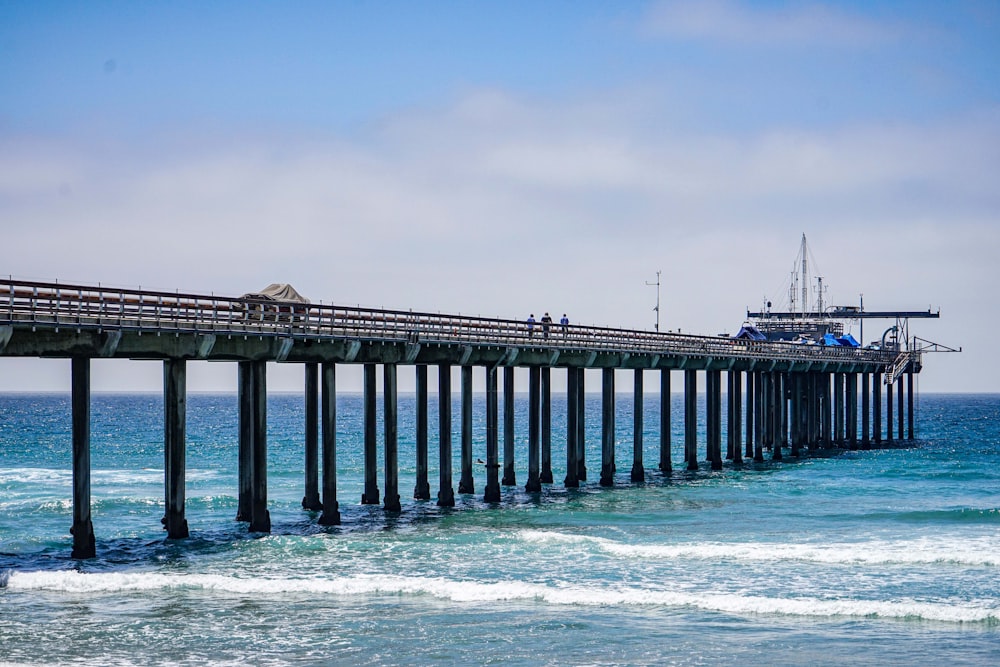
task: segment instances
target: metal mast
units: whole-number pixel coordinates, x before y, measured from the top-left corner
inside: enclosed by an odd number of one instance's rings
[[[801,255],[801,268],[802,312],[803,318],[809,311],[808,286],[807,255],[806,237],[803,232],[801,243],[800,253]]]
[[[660,314],[660,280],[661,272],[659,269],[656,273],[657,278],[655,283],[647,281],[645,284],[651,286],[655,285],[657,289],[656,304],[654,308],[656,315],[655,331],[659,332]]]

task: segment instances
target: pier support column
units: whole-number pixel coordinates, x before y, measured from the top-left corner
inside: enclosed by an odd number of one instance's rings
[[[784,437],[782,433],[783,427],[784,401],[784,375],[780,372],[771,372],[771,404],[772,460],[777,461],[782,461],[782,446]]]
[[[734,448],[734,408],[733,404],[734,398],[734,375],[731,370],[726,374],[727,384],[727,389],[726,422],[727,426],[726,451],[726,460],[733,461],[735,457]]]
[[[685,412],[684,416],[685,438],[685,459],[688,471],[698,471],[697,447],[697,370],[687,369],[684,372],[684,392]]]
[[[672,472],[671,451],[671,382],[669,369],[660,369],[660,376],[660,444],[659,469],[663,474],[668,475]]]
[[[897,399],[898,429],[897,436],[898,440],[903,440],[905,436],[904,431],[904,390],[905,388],[902,374],[898,379]]]
[[[774,438],[774,421],[773,416],[774,412],[773,389],[773,373],[769,372],[761,373],[762,386],[760,395],[761,425],[762,445],[764,449],[771,450]]]
[[[472,390],[472,366],[461,366],[461,472],[458,493],[463,494],[474,494],[474,482],[472,470],[473,459],[472,426],[473,395]]]
[[[614,368],[603,368],[602,373],[602,460],[600,486],[614,486],[615,458],[615,415]]]
[[[250,482],[251,494],[250,504],[251,508],[249,531],[269,533],[271,529],[270,517],[267,508],[267,452],[266,429],[267,425],[266,410],[267,401],[266,380],[266,361],[252,361],[251,366],[252,382],[253,426],[251,476]]]
[[[870,374],[866,372],[861,375],[862,386],[861,391],[861,399],[862,403],[861,412],[862,422],[861,445],[861,449],[869,449],[871,442],[870,435],[871,431],[870,426],[870,405],[871,399],[870,378]]]
[[[579,368],[577,401],[578,401],[577,420],[577,439],[578,451],[577,456],[578,468],[577,477],[580,482],[587,481],[586,452],[586,409],[585,386],[585,368]]]
[[[540,483],[550,485],[553,481],[551,448],[552,436],[551,429],[551,367],[541,367],[541,460]]]
[[[754,434],[754,447],[753,458],[755,462],[763,462],[764,458],[763,456],[764,432],[764,417],[766,407],[764,385],[764,374],[760,372],[753,373],[754,379],[755,408],[754,423],[755,421]]]
[[[908,419],[908,440],[914,440],[914,384],[913,379],[914,375],[912,371],[907,373],[907,381]]]
[[[320,369],[321,395],[322,450],[322,514],[319,519],[320,525],[339,525],[341,521],[337,496],[336,435],[336,368],[334,362],[323,362]]]
[[[413,497],[417,500],[430,500],[430,490],[428,476],[428,371],[426,364],[418,364],[415,369],[416,391],[415,417],[416,425],[416,477]]]
[[[190,536],[185,516],[186,424],[186,361],[182,359],[167,359],[163,363],[164,397],[165,490],[165,514],[163,521],[169,539],[180,539]]]
[[[890,382],[889,384],[885,385],[885,438],[886,442],[892,442],[893,439],[892,434],[893,427],[892,418],[892,399],[893,383]]]
[[[846,421],[846,436],[848,445],[851,450],[857,450],[858,446],[857,421],[857,413],[858,409],[857,400],[857,374],[853,372],[846,374]]]
[[[834,408],[833,441],[835,445],[839,447],[844,445],[845,408],[844,393],[844,373],[834,373],[833,378],[833,404]]]
[[[455,503],[452,481],[452,453],[451,438],[452,418],[451,366],[443,364],[438,367],[439,375],[439,410],[439,490],[437,498],[437,505],[443,507],[453,507]]]
[[[715,425],[713,420],[714,412],[713,395],[714,397],[713,380],[712,371],[706,369],[705,374],[706,385],[705,408],[705,423],[706,427],[705,438],[705,461],[711,464],[714,459],[714,434],[713,429]]]
[[[779,445],[784,449],[788,449],[789,443],[789,418],[790,374],[787,372],[781,372],[780,413],[780,422]]]
[[[729,425],[732,448],[732,459],[735,464],[742,464],[743,459],[742,442],[742,372],[738,371],[730,371],[730,389],[731,397],[729,404],[730,410],[730,420]]]
[[[873,423],[873,439],[875,444],[880,445],[882,441],[882,374],[879,372],[875,372],[872,379],[873,391],[872,411]]]
[[[578,408],[577,394],[579,390],[578,368],[567,367],[567,425],[566,448],[566,476],[563,483],[566,488],[579,488],[577,454],[578,456],[577,430]]]
[[[73,520],[71,530],[73,541],[71,557],[75,559],[88,559],[96,556],[96,545],[91,516],[90,416],[90,359],[83,357],[74,357],[71,361],[73,480]]]
[[[792,456],[798,457],[800,454],[800,449],[802,441],[802,409],[803,405],[802,400],[802,375],[798,373],[790,373],[788,377],[790,398],[789,401],[789,416],[791,444],[790,452]]]
[[[364,489],[361,501],[362,504],[379,504],[379,490],[377,484],[377,421],[376,364],[367,362],[364,366],[363,407],[364,431]]]
[[[805,384],[805,390],[802,392],[803,396],[803,405],[805,412],[805,437],[801,443],[810,449],[814,449],[819,441],[819,427],[816,423],[819,416],[819,408],[817,396],[816,379],[816,373],[807,373],[802,376],[802,380]]]
[[[890,443],[893,441],[894,422],[893,421],[893,393],[894,383],[889,383],[885,385],[886,393],[886,441]]]
[[[748,370],[746,378],[745,439],[745,459],[753,459],[754,455],[755,421],[756,410],[755,403],[755,393],[754,380],[756,373]]]
[[[242,360],[238,365],[239,438],[238,453],[238,503],[236,521],[241,522],[249,522],[251,517],[251,489],[250,485],[252,460],[253,422],[253,385],[252,362]]]
[[[823,446],[828,448],[833,446],[833,398],[831,386],[832,378],[830,373],[825,373],[821,375],[821,404],[823,409],[822,416],[822,436]]]
[[[499,427],[498,374],[495,366],[489,366],[485,368],[486,379],[486,404],[487,409],[486,430],[486,485],[484,493],[484,502],[499,502],[501,498],[499,476]]]
[[[504,396],[503,400],[504,406],[504,452],[503,475],[501,484],[505,486],[516,486],[515,459],[515,438],[514,373],[514,367],[507,365],[504,369]]]
[[[305,421],[305,492],[302,502],[302,507],[307,510],[316,511],[322,509],[319,493],[319,424],[318,405],[319,395],[318,364],[314,362],[304,363],[305,385],[305,403],[304,407]]]
[[[634,440],[633,445],[633,464],[631,472],[631,482],[645,482],[643,455],[643,405],[644,401],[643,388],[643,369],[634,369],[633,425]]]
[[[710,426],[709,430],[710,452],[710,462],[712,470],[722,470],[721,433],[721,370],[710,370],[706,372],[707,383],[707,392],[708,415]]]
[[[528,433],[529,437],[528,444],[528,478],[525,488],[526,492],[531,493],[541,492],[540,473],[540,441],[539,437],[540,417],[540,368],[532,365],[529,369],[529,416]]]
[[[384,510],[392,512],[401,512],[400,496],[398,490],[398,414],[397,391],[397,367],[395,363],[383,364],[384,433],[385,445],[385,485]]]

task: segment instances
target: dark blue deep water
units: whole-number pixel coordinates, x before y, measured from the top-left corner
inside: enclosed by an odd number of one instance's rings
[[[166,542],[159,520],[163,513],[162,398],[157,395],[96,395],[92,397],[92,503],[98,558],[71,561],[71,447],[69,395],[0,395],[0,663],[145,665],[244,664],[781,665],[1000,665],[1000,395],[922,395],[918,400],[917,440],[908,448],[850,452],[688,474],[681,470],[680,396],[674,396],[674,475],[658,475],[658,396],[645,397],[647,484],[632,485],[632,399],[620,394],[617,409],[617,489],[599,488],[600,397],[588,396],[588,481],[580,490],[564,491],[565,399],[553,397],[553,466],[556,483],[534,496],[522,491],[526,478],[526,399],[517,399],[517,487],[505,487],[499,507],[483,504],[484,471],[476,466],[476,495],[460,496],[454,510],[410,499],[414,483],[413,397],[400,397],[400,515],[387,516],[380,507],[360,506],[363,479],[361,397],[338,396],[338,474],[343,526],[320,528],[316,514],[303,511],[303,397],[277,394],[268,399],[269,488],[272,535],[251,535],[235,518],[237,481],[237,396],[189,395],[186,506],[191,538]],[[485,458],[484,398],[476,396],[475,457]],[[431,488],[437,495],[436,408],[431,400]],[[455,488],[458,481],[458,407],[455,403]]]

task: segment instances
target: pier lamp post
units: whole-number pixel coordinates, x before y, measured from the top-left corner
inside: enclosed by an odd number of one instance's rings
[[[656,299],[656,304],[653,310],[656,312],[656,316],[655,331],[659,332],[660,310],[660,280],[661,272],[659,269],[656,273],[657,278],[655,283],[646,281],[645,285],[651,286],[655,285],[657,294]]]

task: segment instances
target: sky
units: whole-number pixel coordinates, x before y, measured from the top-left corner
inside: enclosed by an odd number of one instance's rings
[[[960,354],[926,354],[921,392],[1000,392],[1000,355],[991,352],[1000,317],[1000,2],[980,2],[500,1],[462,2],[0,2],[0,274],[26,279],[236,295],[285,281],[316,302],[516,318],[547,312],[584,324],[653,329],[659,270],[660,329],[712,335],[738,331],[748,309],[786,306],[789,277],[804,233],[810,244],[813,274],[824,277],[825,303],[877,310],[941,310],[940,320],[911,320],[911,335],[963,350]],[[68,391],[69,361],[0,359],[0,391]],[[94,391],[161,390],[162,370],[157,362],[105,361],[93,362]],[[191,391],[235,391],[235,366],[190,363],[188,386]],[[270,390],[302,390],[301,367],[269,370]],[[360,388],[360,371],[348,369],[337,377],[346,389]],[[867,322],[864,338],[875,339],[893,322]]]

